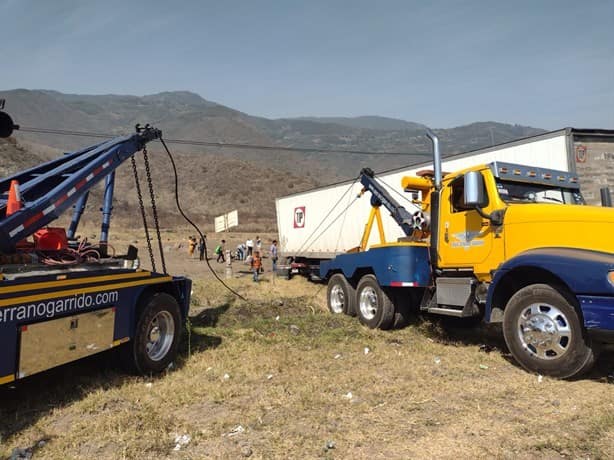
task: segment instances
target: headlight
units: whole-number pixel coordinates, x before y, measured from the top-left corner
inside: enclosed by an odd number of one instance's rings
[[[614,271],[612,271],[608,273],[607,277],[609,282],[614,286]]]

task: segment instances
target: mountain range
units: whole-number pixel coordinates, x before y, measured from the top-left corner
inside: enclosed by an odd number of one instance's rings
[[[424,135],[426,126],[420,123],[377,116],[345,117],[310,117],[271,119],[250,115],[203,98],[195,93],[184,91],[167,92],[140,97],[125,95],[77,95],[48,90],[15,89],[0,92],[0,98],[6,99],[6,110],[23,129],[16,132],[17,142],[1,144],[4,150],[20,148],[21,155],[5,155],[4,171],[18,170],[50,157],[53,148],[59,153],[85,147],[100,142],[99,138],[89,137],[82,133],[99,133],[113,136],[129,134],[137,123],[149,123],[162,130],[173,152],[177,156],[181,181],[188,201],[194,203],[192,210],[209,223],[215,215],[237,208],[246,221],[259,222],[265,227],[274,228],[274,201],[276,197],[328,183],[356,176],[362,167],[369,166],[378,171],[407,165],[430,158],[431,145]],[[477,122],[468,125],[447,129],[436,129],[444,156],[455,153],[472,150],[545,132],[541,129],[493,122]],[[119,219],[135,202],[130,187],[124,188],[118,185]],[[176,140],[263,146],[268,148],[226,148],[208,145],[188,145],[171,141]],[[155,166],[160,168],[160,183],[168,185],[168,167],[161,156],[152,155]],[[161,198],[161,208],[167,215],[172,215],[173,202],[169,199]],[[47,134],[32,132],[39,129],[76,132],[81,135]],[[131,176],[127,167],[122,167],[119,176]],[[335,153],[328,150],[359,151],[363,153]],[[384,152],[407,153],[407,155],[388,155]],[[280,149],[285,148],[312,149],[308,151]],[[159,147],[152,145],[151,152],[160,151]]]

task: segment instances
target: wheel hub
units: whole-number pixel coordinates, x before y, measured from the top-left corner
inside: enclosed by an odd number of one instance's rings
[[[526,308],[518,320],[518,325],[519,337],[523,346],[530,354],[539,358],[549,360],[559,358],[568,351],[572,335],[568,320],[562,312],[557,308],[549,304],[535,303]]]
[[[342,287],[336,284],[332,289],[330,295],[330,302],[331,308],[335,313],[339,313],[343,312],[344,307],[345,303],[345,296]]]
[[[365,319],[370,320],[374,318],[376,314],[377,310],[378,301],[376,291],[371,287],[367,287],[363,289],[360,295],[360,302],[359,306],[362,315]]]
[[[160,334],[160,329],[158,326],[154,326],[150,331],[149,336],[149,341],[152,342],[157,342],[160,340],[161,332]]]
[[[160,361],[165,357],[171,348],[174,340],[174,336],[175,322],[173,317],[168,311],[161,311],[153,318],[149,324],[148,331],[148,342],[145,346],[148,357],[154,361]]]

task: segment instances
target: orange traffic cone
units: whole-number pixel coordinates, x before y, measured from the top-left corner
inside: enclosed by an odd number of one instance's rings
[[[6,213],[7,217],[11,215],[21,209],[22,207],[21,199],[19,191],[19,184],[17,180],[12,180],[10,186],[8,197]]]

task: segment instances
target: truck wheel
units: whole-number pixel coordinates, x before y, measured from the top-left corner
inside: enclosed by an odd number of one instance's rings
[[[163,371],[177,355],[181,332],[181,315],[179,306],[175,298],[165,293],[157,293],[147,299],[139,317],[133,339],[127,343],[124,351],[123,362],[132,372],[144,375]]]
[[[356,296],[355,289],[350,284],[343,274],[339,273],[335,274],[329,279],[327,287],[327,302],[330,312],[335,314],[344,313],[353,316],[355,315],[355,300]]]
[[[564,292],[560,292],[551,286],[544,284],[534,284],[519,290],[509,301],[504,311],[503,328],[505,340],[514,358],[527,370],[558,378],[569,378],[578,376],[590,369],[595,362],[597,353],[591,347],[590,341],[584,336],[581,321],[573,303],[572,297]]]
[[[378,284],[374,275],[366,275],[361,278],[358,284],[356,291],[356,312],[361,323],[372,329],[377,328],[385,330],[390,328],[393,324],[395,315],[394,305],[387,293],[382,290]]]

